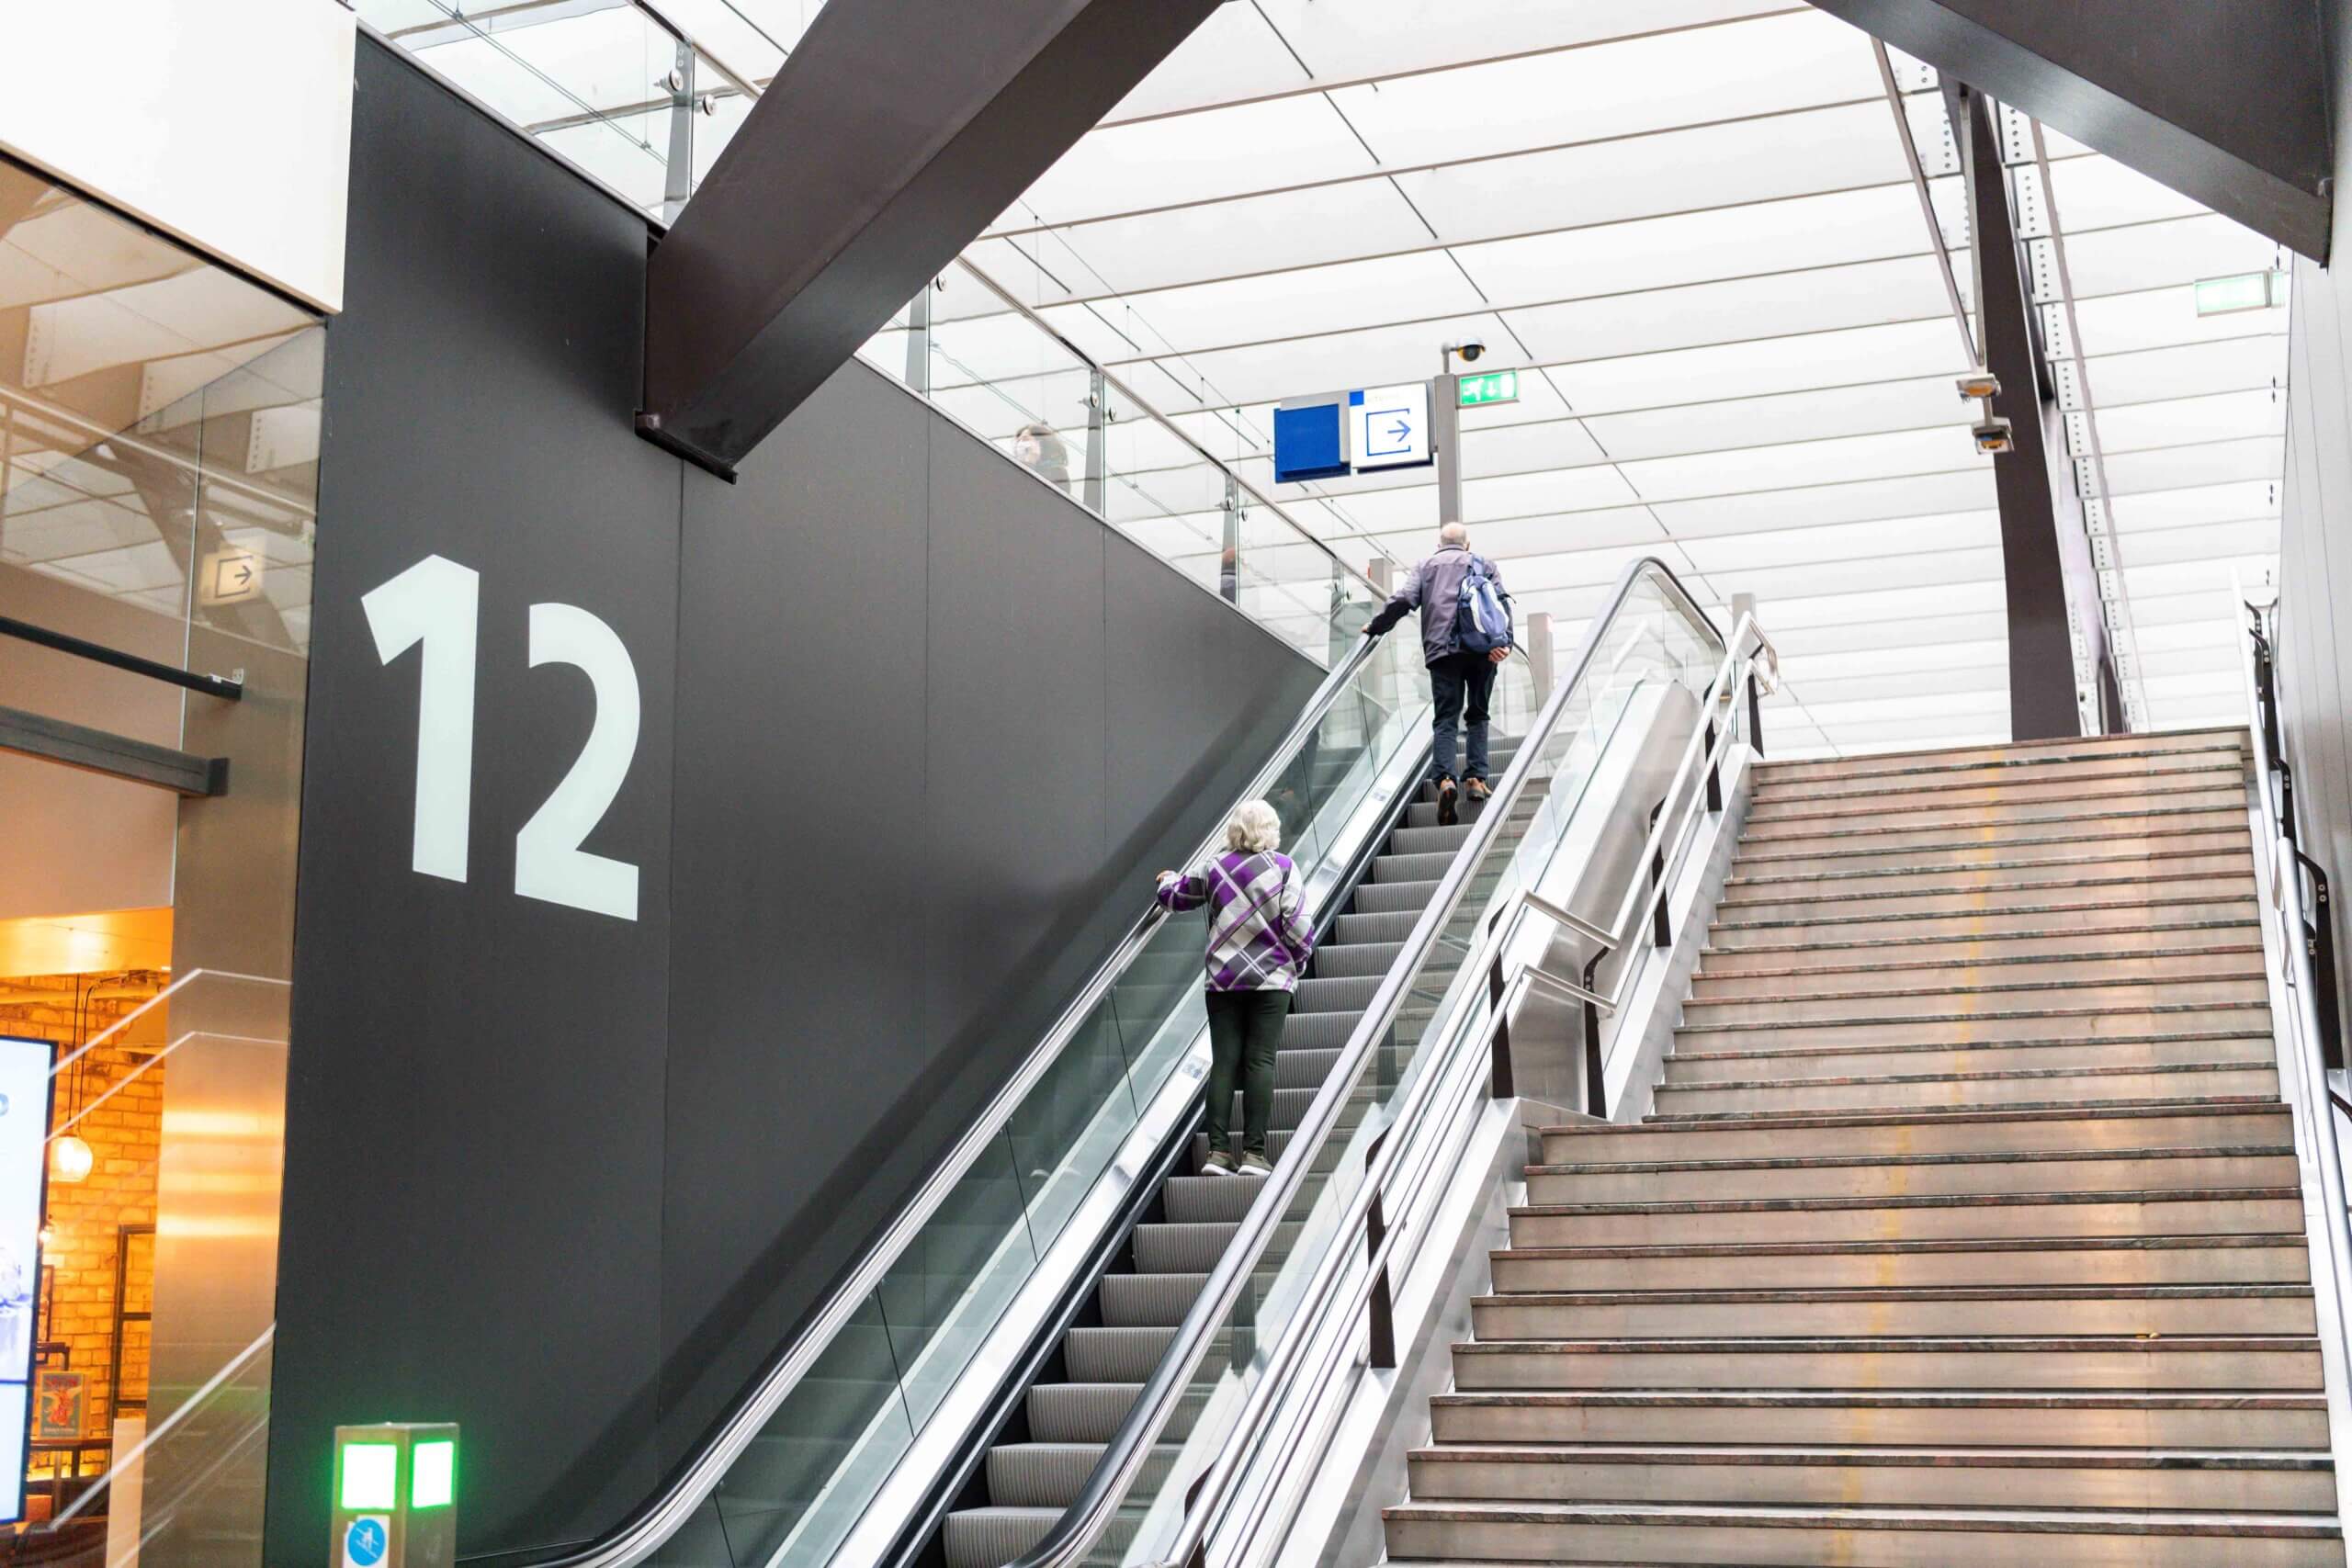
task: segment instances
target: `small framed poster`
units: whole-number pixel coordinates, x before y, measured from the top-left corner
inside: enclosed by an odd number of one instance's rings
[[[33,1399],[34,1416],[33,1436],[39,1439],[80,1438],[85,1429],[87,1373],[62,1370],[40,1370],[35,1373]]]

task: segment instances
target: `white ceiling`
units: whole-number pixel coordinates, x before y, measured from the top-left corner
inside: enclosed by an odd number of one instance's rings
[[[1428,377],[1448,338],[1484,338],[1483,368],[1521,368],[1521,401],[1463,413],[1465,518],[1527,608],[1555,614],[1565,646],[1626,559],[1658,555],[1712,607],[1749,592],[1782,649],[1785,686],[1766,719],[1776,751],[1850,750],[2006,738],[2009,717],[2002,565],[1991,461],[1975,454],[1951,378],[1969,364],[1870,39],[1809,6],[1749,0],[1231,0],[970,247],[967,259],[1350,558],[1420,554],[1439,517],[1428,471],[1313,486],[1272,485],[1270,408],[1287,397]],[[2287,311],[2198,318],[2194,281],[2280,265],[2274,244],[2054,132],[2045,132],[2046,188],[2030,121],[2007,112],[2001,128],[2036,298],[2137,722],[2161,728],[2242,718],[2228,579],[2275,567]],[[360,12],[460,81],[649,209],[660,209],[667,110],[641,108],[675,56],[671,38],[619,0],[558,0],[449,28],[444,0],[361,0]],[[960,418],[1000,439],[1031,420],[1082,428],[1089,380],[1076,361],[961,273],[935,298],[934,396]],[[1114,520],[1213,576],[1219,484],[1179,444],[1134,416],[1114,428]],[[820,0],[659,0],[705,47],[699,86],[734,73],[763,86]],[[1966,207],[1935,73],[1896,53],[1895,80],[1963,295],[1971,289]],[[747,105],[725,91],[695,126],[695,164],[705,169]],[[901,365],[902,339],[886,333],[868,355]]]

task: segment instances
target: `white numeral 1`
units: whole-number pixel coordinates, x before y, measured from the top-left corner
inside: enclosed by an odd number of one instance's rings
[[[430,556],[363,596],[362,603],[380,659],[387,664],[413,647],[422,643],[412,866],[418,873],[460,882],[467,881],[480,590],[477,572],[439,556]]]
[[[638,916],[639,870],[636,865],[582,851],[578,846],[595,827],[622,787],[636,750],[640,724],[639,687],[629,654],[609,625],[584,609],[559,603],[541,603],[530,607],[528,656],[531,667],[561,662],[586,671],[595,697],[595,715],[586,744],[562,781],[516,837],[515,893],[634,921]]]

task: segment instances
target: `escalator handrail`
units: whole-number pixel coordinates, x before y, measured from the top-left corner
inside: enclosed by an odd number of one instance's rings
[[[1079,1495],[1040,1542],[1012,1568],[1075,1568],[1094,1547],[1164,1429],[1219,1325],[1223,1324],[1337,1122],[1357,1077],[1403,1002],[1534,771],[1534,762],[1589,671],[1639,581],[1662,581],[1718,651],[1728,653],[1731,644],[1668,566],[1652,557],[1642,557],[1623,569],[1603,608],[1589,626],[1575,662],[1552,691],[1373,998],[1231,1241]],[[1351,1235],[1343,1225],[1332,1243],[1334,1253],[1351,1244]]]
[[[840,1279],[812,1317],[741,1398],[688,1464],[621,1525],[600,1540],[543,1563],[540,1568],[628,1568],[664,1544],[707,1498],[855,1313],[1007,1125],[1170,914],[1155,902],[1140,915],[1090,980],[892,1220]],[[1261,797],[1287,768],[1377,649],[1377,640],[1358,636],[1350,650],[1331,667],[1278,746],[1235,803]],[[1186,865],[1224,847],[1223,818]]]

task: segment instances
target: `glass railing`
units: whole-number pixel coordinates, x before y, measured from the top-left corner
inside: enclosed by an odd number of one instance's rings
[[[1312,1110],[1243,1230],[1237,1249],[1258,1246],[1253,1256],[1228,1257],[1089,1486],[1088,1497],[1023,1565],[1181,1562],[1189,1491],[1222,1457],[1245,1451],[1261,1434],[1244,1428],[1245,1405],[1267,1368],[1267,1353],[1315,1303],[1310,1287],[1337,1247],[1363,1265],[1362,1224],[1353,1213],[1371,1161],[1421,1080],[1468,1042],[1486,1040],[1492,1007],[1487,964],[1497,924],[1544,874],[1581,809],[1623,809],[1624,802],[1587,797],[1618,737],[1638,742],[1648,727],[1623,724],[1629,712],[1676,689],[1703,698],[1724,657],[1722,637],[1664,569],[1645,561],[1623,579],[1616,609],[1589,631],[1568,691],[1554,697],[1551,722],[1513,758],[1496,792],[1500,821],[1481,823],[1407,946],[1407,962],[1385,979],[1323,1096],[1337,1101],[1328,1122]],[[1231,1299],[1219,1303],[1219,1279],[1230,1269]]]
[[[855,1526],[1080,1208],[1156,1105],[1196,1091],[1178,1072],[1204,1032],[1198,931],[1193,923],[1158,920],[1133,949],[1124,967],[1069,1031],[1066,1043],[863,1298],[677,1535],[692,1562],[738,1568],[776,1562],[822,1562]],[[1327,708],[1272,767],[1265,794],[1284,818],[1284,844],[1308,885],[1330,889],[1421,752],[1430,708],[1414,639],[1383,638],[1343,678]],[[1329,613],[1319,635],[1353,649],[1368,610],[1352,599]],[[1527,681],[1524,660],[1515,660],[1504,683]]]
[[[864,345],[859,355],[1304,654],[1328,668],[1347,640],[1329,634],[1340,604],[1372,596],[1362,576],[1244,475],[1059,334],[1016,292],[962,258]],[[750,7],[727,0],[591,0],[465,5],[462,0],[355,0],[359,16],[378,31],[657,221],[672,222],[801,34],[817,0]]]
[[[860,352],[862,358],[913,390],[1125,536],[1318,663],[1332,662],[1337,604],[1372,592],[1356,570],[1227,464],[1054,331],[1013,293],[961,258],[935,286],[899,312]]]

